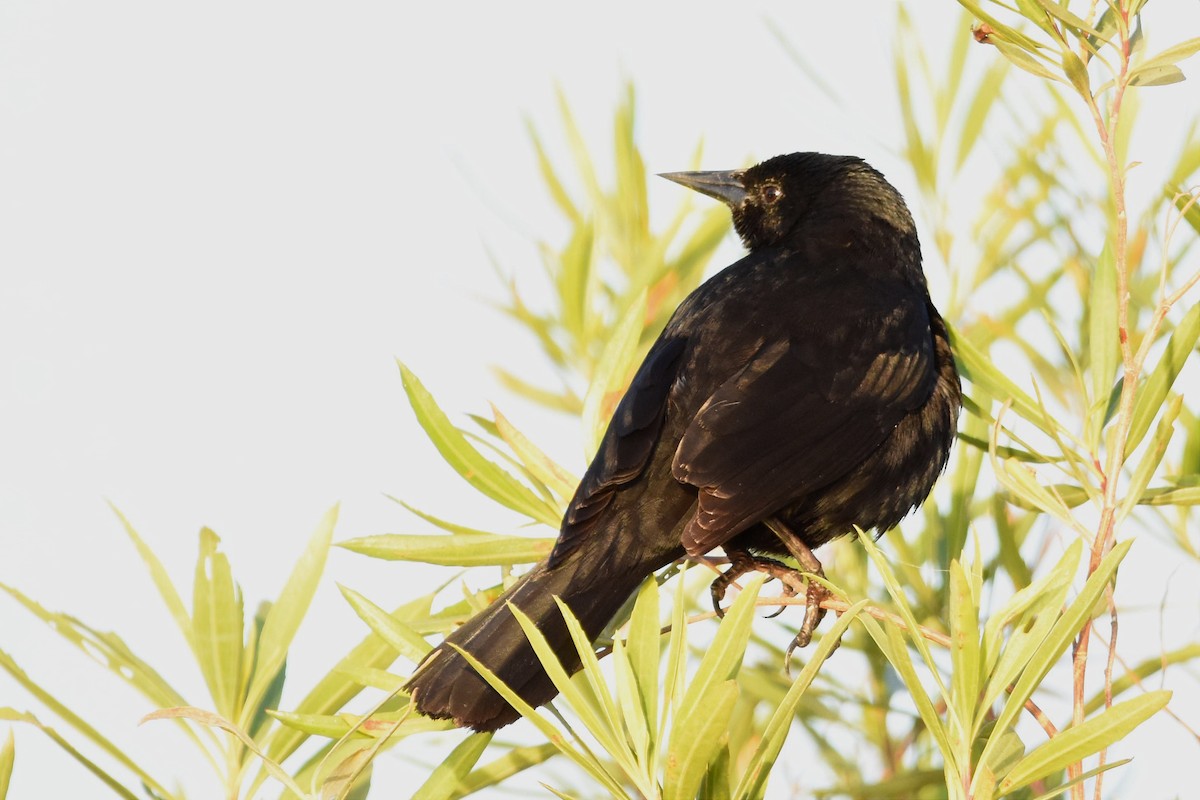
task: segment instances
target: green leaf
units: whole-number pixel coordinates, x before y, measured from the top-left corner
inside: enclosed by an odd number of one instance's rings
[[[195,651],[193,635],[192,621],[180,596],[161,562],[136,531],[120,510],[110,504],[143,561],[157,590],[190,647]]]
[[[1179,67],[1172,65],[1163,65],[1150,67],[1143,66],[1132,71],[1129,78],[1129,86],[1155,86],[1175,84],[1183,81],[1187,78]]]
[[[999,735],[1010,729],[1027,702],[1053,666],[1067,649],[1091,614],[1106,587],[1113,578],[1117,568],[1132,544],[1132,539],[1116,543],[1088,580],[1076,598],[1057,620],[1039,647],[1034,650],[1017,680],[996,720],[993,735],[985,746],[982,758],[986,758],[999,740]]]
[[[234,582],[228,558],[219,551],[220,538],[210,529],[205,528],[200,531],[200,551],[195,570],[193,593],[192,639],[196,649],[196,657],[218,713],[225,718],[236,717],[240,708],[239,690],[243,660],[244,611],[240,587]]]
[[[548,487],[560,498],[567,500],[574,496],[578,480],[548,456],[522,433],[518,430],[493,406],[493,414],[498,433],[509,446],[532,475]]]
[[[633,676],[636,681],[647,729],[652,732],[658,730],[658,675],[662,649],[661,640],[659,601],[659,586],[652,577],[644,581],[637,594],[628,629],[627,651]]]
[[[1113,681],[1111,687],[1112,697],[1117,697],[1135,686],[1139,686],[1148,677],[1165,671],[1169,666],[1186,663],[1200,658],[1200,643],[1193,643],[1178,649],[1150,656]],[[1100,690],[1084,706],[1084,714],[1092,714],[1106,705],[1106,691]]]
[[[1117,525],[1123,520],[1143,497],[1149,483],[1156,473],[1174,433],[1174,425],[1182,409],[1183,396],[1175,395],[1166,405],[1150,445],[1143,454],[1129,481],[1125,497],[1121,502],[1117,514]]]
[[[164,719],[187,719],[207,726],[221,729],[233,736],[245,747],[259,757],[269,773],[289,790],[301,797],[307,796],[282,766],[270,759],[246,732],[220,715],[193,707],[178,707],[155,711],[143,717],[142,723]]]
[[[1031,799],[1032,800],[1061,800],[1066,790],[1087,780],[1097,775],[1122,766],[1132,762],[1133,758],[1125,758],[1105,764],[1082,773],[1077,777],[1066,781],[1052,789]]]
[[[34,715],[6,707],[0,707],[0,720],[23,723],[36,727],[76,761],[104,783],[115,793],[126,800],[143,800],[140,796],[127,789],[115,778],[94,762],[89,759],[53,728],[40,722]],[[161,788],[156,782],[148,782],[155,792],[165,798],[176,797]],[[117,749],[116,753],[124,757],[123,753]]]
[[[1014,409],[1020,416],[1048,434],[1055,432],[1067,433],[1057,422],[1047,420],[1038,403],[1005,375],[990,359],[967,340],[958,335],[956,330],[950,329],[950,341],[958,361],[960,374],[989,395],[1001,401],[1011,400]]]
[[[990,113],[996,106],[1004,80],[1008,73],[1009,62],[998,58],[990,64],[971,96],[971,101],[967,111],[958,137],[956,169],[961,169],[969,155],[973,151]]]
[[[976,721],[975,714],[986,711],[977,706],[981,676],[981,667],[979,633],[979,599],[972,590],[971,584],[959,560],[952,560],[950,566],[950,651],[953,669],[952,676],[952,702],[948,707],[964,715],[959,721],[961,731],[974,731]]]
[[[1089,25],[1086,21],[1071,12],[1064,3],[1051,2],[1051,0],[1037,0],[1037,2],[1047,13],[1061,22],[1077,35],[1086,35],[1102,41],[1107,41],[1106,37],[1098,30]]]
[[[1075,539],[1050,571],[1029,585],[1013,594],[1001,609],[992,614],[985,625],[983,636],[984,660],[985,668],[990,676],[979,704],[979,708],[988,709],[1015,680],[1042,646],[1046,636],[1053,626],[1064,603],[1079,565],[1083,544],[1080,539]],[[1003,628],[1009,625],[1013,627],[1006,643],[1003,639]]]
[[[665,800],[694,800],[703,782],[709,766],[728,739],[728,723],[738,696],[737,682],[731,679],[705,685],[705,690],[696,697],[697,705],[685,705],[683,713],[672,726],[663,783]]]
[[[247,712],[253,713],[283,666],[293,639],[310,606],[324,569],[338,515],[339,508],[336,504],[325,515],[310,540],[275,602],[271,605],[264,621],[258,641],[254,671],[244,702],[242,725],[248,724]]]
[[[781,751],[796,715],[799,704],[805,692],[812,683],[821,667],[838,645],[843,635],[862,609],[869,604],[868,598],[857,602],[840,615],[830,630],[822,635],[815,649],[762,730],[761,739],[744,771],[732,796],[734,800],[749,800],[763,796],[770,773]]]
[[[623,786],[612,777],[601,763],[586,750],[579,750],[572,746],[556,728],[501,680],[485,665],[465,650],[456,648],[473,669],[515,709],[524,717],[532,722],[545,737],[565,755],[582,768],[602,786],[619,799],[625,796]],[[526,633],[536,650],[539,645],[534,639],[540,639],[540,646],[549,651],[544,637],[525,617],[525,622],[531,626],[533,632],[527,629]],[[523,616],[516,607],[511,607],[519,622]],[[553,664],[541,661],[549,674],[553,668]],[[557,659],[552,657],[551,662],[557,663]],[[558,671],[562,672],[560,664]]]
[[[590,459],[599,447],[617,400],[625,390],[637,356],[640,337],[645,323],[647,295],[644,289],[630,305],[612,330],[597,365],[584,400],[582,418],[585,437],[586,457]]]
[[[1134,70],[1135,74],[1144,70],[1165,66],[1173,65],[1195,54],[1200,51],[1200,37],[1193,37],[1166,49],[1154,56],[1146,59]]]
[[[79,650],[133,687],[158,707],[184,704],[184,699],[158,672],[132,652],[121,638],[113,633],[97,631],[79,620],[67,614],[51,612],[11,586],[0,584],[0,588]]]
[[[994,44],[1000,53],[1013,65],[1029,73],[1061,84],[1066,82],[1062,76],[1052,71],[1040,60],[1034,56],[1028,51],[1001,40],[996,40]]]
[[[1093,718],[1059,732],[1054,738],[1026,755],[1000,783],[1000,792],[1007,793],[1023,787],[1096,753],[1123,738],[1168,704],[1171,696],[1170,691],[1153,691],[1141,696],[1115,705]]]
[[[724,616],[710,646],[706,650],[684,695],[681,705],[683,709],[690,709],[696,706],[702,696],[713,686],[735,678],[740,668],[750,636],[756,600],[766,577],[758,574],[746,584]]]
[[[1092,402],[1107,398],[1115,379],[1120,361],[1120,349],[1118,331],[1116,266],[1111,243],[1107,240],[1092,273],[1087,309],[1088,323],[1089,368],[1091,378]],[[1103,427],[1103,418],[1092,422],[1097,432]],[[1095,403],[1100,407],[1098,413],[1103,414],[1106,408],[1105,404]]]
[[[560,209],[572,222],[579,223],[582,219],[581,215],[559,178],[535,128],[530,120],[526,120],[527,131],[535,152],[540,172],[552,199]]]
[[[321,784],[321,800],[365,800],[369,792],[372,768],[371,763],[377,750],[372,747],[358,749],[338,763]]]
[[[414,663],[419,663],[432,648],[424,638],[402,621],[396,618],[360,594],[344,586],[338,587],[355,612],[368,626],[377,635],[398,653]]]
[[[395,661],[396,650],[374,633],[370,633],[325,674],[293,709],[299,715],[326,715],[338,710],[363,691],[363,687],[353,679],[348,679],[347,673],[359,669],[383,669]],[[285,761],[308,737],[302,730],[290,728],[278,728],[271,734],[267,748],[268,755],[277,762]],[[410,624],[415,620],[428,620],[433,598],[431,593],[402,605],[391,612],[392,617]],[[257,786],[266,778],[265,771],[260,771],[252,785]],[[445,725],[438,729],[449,728]]]
[[[559,526],[560,518],[558,511],[493,462],[483,457],[468,441],[461,431],[450,423],[448,418],[414,374],[403,363],[399,364],[405,390],[418,421],[442,456],[459,474],[481,493],[508,508],[555,528]]]
[[[1166,401],[1167,395],[1192,352],[1200,335],[1200,305],[1193,305],[1176,326],[1158,363],[1142,387],[1138,391],[1124,453],[1127,460],[1148,431],[1152,422]]]
[[[453,750],[430,774],[428,778],[412,796],[412,800],[447,800],[456,796],[467,776],[471,772],[494,735],[490,733],[476,733],[463,740]]]
[[[4,742],[0,747],[0,800],[6,800],[15,763],[15,741],[11,727]]]
[[[945,756],[945,768],[947,783],[961,784],[961,768],[954,759],[957,749],[952,743],[933,699],[921,683],[903,637],[893,624],[882,625],[870,617],[864,616],[861,620],[864,627],[905,684],[922,721],[936,743],[939,751]]]
[[[506,566],[540,561],[549,555],[555,540],[551,538],[535,538],[497,534],[471,533],[472,534],[424,535],[385,534],[357,538],[338,543],[337,546],[363,555],[386,560],[416,561],[447,566],[484,566],[497,565]]]
[[[542,744],[522,747],[514,747],[502,756],[482,767],[473,771],[460,782],[458,788],[447,796],[449,800],[457,800],[482,789],[499,784],[516,774],[529,768],[544,763],[560,751],[552,744]]]

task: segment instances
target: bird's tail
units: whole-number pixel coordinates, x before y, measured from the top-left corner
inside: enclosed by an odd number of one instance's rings
[[[614,547],[599,555],[590,547],[580,547],[558,562],[546,561],[537,565],[490,606],[453,632],[423,660],[406,687],[420,713],[431,717],[452,719],[457,725],[481,731],[495,730],[516,720],[519,715],[451,645],[457,645],[485,665],[531,706],[537,707],[552,699],[558,693],[508,605],[516,606],[535,623],[570,674],[579,669],[579,658],[554,597],[560,597],[576,616],[590,639],[595,639],[647,575],[683,553],[630,553],[628,549]]]

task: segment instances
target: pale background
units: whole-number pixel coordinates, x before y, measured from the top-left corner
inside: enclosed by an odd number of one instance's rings
[[[597,153],[608,153],[612,111],[629,77],[639,93],[639,141],[651,172],[684,169],[700,136],[706,141],[704,168],[723,168],[797,148],[863,154],[911,197],[916,193],[902,159],[889,56],[896,11],[891,3],[481,3],[287,2],[26,2],[0,4],[0,580],[102,629],[114,628],[187,694],[203,703],[202,683],[106,501],[121,508],[187,588],[201,525],[218,531],[251,607],[277,593],[308,535],[334,501],[343,504],[336,538],[426,529],[383,496],[394,493],[465,523],[486,524],[489,512],[439,460],[406,407],[393,358],[404,358],[452,414],[483,411],[490,399],[577,470],[582,457],[574,429],[512,399],[492,379],[487,365],[501,362],[527,375],[543,369],[535,345],[487,305],[501,288],[486,251],[532,288],[539,278],[535,237],[558,241],[563,231],[537,174],[522,118],[530,117],[560,154],[553,85],[561,83]],[[1,598],[0,648],[164,776],[180,774],[194,797],[216,796],[200,764],[177,757],[179,740],[167,724],[134,727],[146,705]],[[443,580],[447,571],[387,565],[338,550],[293,652],[285,708],[365,632],[335,590],[336,580],[388,607]],[[104,788],[33,729],[20,728],[13,798],[101,796]],[[1140,797],[1169,797],[1200,747],[1172,724],[1155,722],[1128,774]],[[1200,96],[1192,82],[1145,95],[1162,141],[1144,140],[1138,159],[1174,151]],[[1200,3],[1162,0],[1148,10],[1161,47],[1200,31]],[[393,752],[376,769],[377,796],[408,796],[423,772]],[[769,31],[770,18],[847,102],[836,107],[812,87]],[[940,57],[957,10],[949,4],[920,18],[921,36]],[[1172,569],[1149,562],[1135,575],[1160,599]],[[664,182],[650,186],[653,208],[671,210],[683,190]],[[0,677],[0,704],[40,710],[5,677]],[[1167,592],[1169,603],[1195,609],[1195,584]],[[1194,611],[1163,638],[1196,637]],[[729,263],[740,251],[731,234],[713,266]],[[1172,707],[1200,718],[1193,694]],[[1143,618],[1151,641],[1162,632],[1154,614]]]

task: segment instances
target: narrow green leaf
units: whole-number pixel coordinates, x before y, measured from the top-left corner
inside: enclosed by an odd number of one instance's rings
[[[625,768],[630,777],[637,777],[638,771],[623,744],[621,714],[611,696],[592,642],[571,610],[559,597],[554,597],[580,659],[580,678],[574,682],[575,687],[586,690],[579,694],[587,699],[586,705],[591,707],[596,718],[603,721],[588,726],[588,730],[601,742],[612,757]],[[579,713],[578,705],[572,705]],[[588,718],[581,713],[581,718]]]
[[[1183,81],[1187,78],[1179,67],[1172,65],[1144,66],[1133,70],[1129,77],[1129,86],[1157,86],[1175,84]]]
[[[724,616],[710,646],[706,650],[687,689],[682,701],[683,710],[694,708],[701,698],[712,686],[735,678],[740,668],[750,636],[756,600],[766,577],[757,575],[746,584]]]
[[[664,800],[694,800],[703,781],[709,765],[728,739],[728,723],[738,696],[737,681],[731,679],[705,684],[704,691],[696,696],[696,705],[684,705],[684,711],[672,727],[664,772]]]
[[[1143,497],[1148,485],[1156,473],[1174,433],[1174,425],[1182,409],[1183,396],[1175,394],[1166,405],[1150,444],[1142,456],[1130,479],[1125,496],[1118,509],[1117,520],[1118,524],[1126,517]]]
[[[1169,188],[1164,191],[1167,197],[1183,215],[1185,220],[1196,233],[1200,235],[1200,202],[1196,201],[1193,194],[1180,189],[1174,191]],[[1196,146],[1197,152],[1200,153],[1200,146]]]
[[[0,720],[24,723],[37,728],[69,755],[105,784],[115,793],[126,800],[142,800],[142,798],[125,787],[115,778],[94,762],[89,759],[53,728],[40,722],[34,715],[6,707],[0,707]],[[155,783],[150,783],[154,791],[165,798],[172,798],[176,796],[168,793]]]
[[[1008,73],[1009,61],[1002,59],[996,59],[987,68],[983,76],[973,92],[958,138],[956,162],[956,170],[960,170],[977,143],[990,113],[996,106],[1004,80]]]
[[[342,708],[363,690],[363,686],[345,673],[357,669],[384,669],[396,660],[396,649],[372,632],[340,659],[328,673],[320,679],[294,708],[294,712],[304,715],[328,715]],[[274,761],[281,762],[288,758],[308,737],[302,730],[289,728],[277,728],[268,739],[267,752]],[[430,593],[394,609],[390,616],[411,625],[414,620],[428,620],[433,599]],[[256,787],[265,779],[265,771],[260,771],[253,782]]]
[[[419,663],[432,648],[427,641],[404,622],[394,617],[357,592],[344,586],[338,587],[355,612],[368,626],[377,635],[398,653],[414,663]]]
[[[631,670],[637,685],[648,732],[658,731],[657,703],[658,699],[658,675],[661,656],[661,644],[659,598],[659,586],[653,578],[648,578],[642,585],[637,595],[629,624],[627,649]],[[654,744],[654,736],[649,743]]]
[[[1091,26],[1084,20],[1071,12],[1067,7],[1065,3],[1061,4],[1050,0],[1037,0],[1037,2],[1048,14],[1057,19],[1069,28],[1073,33],[1089,36],[1102,41],[1108,41],[1102,32]]]
[[[619,756],[623,750],[618,746],[620,735],[616,710],[602,685],[599,693],[595,688],[597,683],[603,684],[603,678],[595,674],[599,669],[594,665],[595,654],[585,636],[581,656],[583,680],[573,681],[561,663],[557,654],[533,621],[515,605],[509,604],[511,612],[524,632],[540,662],[562,697],[605,750],[614,756]],[[565,609],[567,626],[575,618],[559,600],[559,609]],[[593,664],[589,664],[586,658],[590,653]]]
[[[460,430],[453,425],[415,375],[404,364],[399,364],[406,393],[419,422],[445,460],[466,480],[480,492],[504,506],[555,528],[559,526],[560,518],[556,509],[536,496],[533,492],[493,462],[483,457],[467,440]]]
[[[325,515],[312,536],[275,602],[271,606],[264,621],[259,638],[253,677],[247,691],[243,714],[255,710],[284,663],[293,639],[310,606],[324,569],[340,507],[335,505]],[[249,719],[242,719],[241,723],[246,724]]]
[[[985,625],[983,636],[984,657],[990,676],[979,704],[980,709],[988,709],[1014,681],[1041,647],[1046,636],[1053,626],[1064,603],[1079,565],[1083,544],[1080,539],[1074,539],[1052,569],[1029,585],[1013,594],[1001,609],[992,614]],[[1003,640],[1004,627],[1011,625],[1012,629],[1007,642]]]
[[[560,498],[568,501],[574,494],[579,480],[549,457],[520,431],[514,427],[504,415],[493,406],[493,414],[498,433],[504,440],[534,477],[548,487]]]
[[[577,223],[581,220],[581,216],[575,205],[558,176],[540,138],[534,126],[530,120],[526,120],[527,131],[535,152],[539,169],[551,197],[568,219]]]
[[[15,741],[11,727],[7,732],[7,736],[4,742],[0,747],[0,800],[6,800],[15,762]]]
[[[540,561],[549,555],[555,540],[550,538],[536,538],[495,534],[473,533],[472,534],[422,535],[385,534],[357,538],[338,543],[337,546],[363,555],[386,560],[416,561],[447,566],[483,566],[496,565],[507,566]]]
[[[981,677],[979,632],[979,598],[972,590],[971,584],[959,560],[952,560],[950,566],[950,628],[952,671],[952,702],[948,707],[964,715],[959,721],[961,731],[975,731],[977,722],[976,714],[987,713],[987,709],[981,709],[978,704]]]
[[[367,747],[356,750],[336,765],[321,784],[320,800],[365,800],[369,791],[372,768],[371,763],[377,750],[373,747]]]
[[[1113,706],[1097,716],[1059,732],[1054,738],[1026,755],[1001,782],[1000,791],[1004,794],[1019,789],[1100,751],[1123,738],[1168,704],[1171,696],[1170,691],[1154,691]]]
[[[1160,654],[1152,655],[1130,669],[1112,683],[1111,690],[1114,699],[1151,676],[1161,673],[1171,666],[1200,659],[1200,643],[1194,643]],[[1106,691],[1100,690],[1084,706],[1085,715],[1094,713],[1106,705]]]
[[[122,639],[113,633],[97,631],[79,620],[67,614],[51,612],[13,587],[0,583],[0,591],[4,591],[63,638],[97,663],[103,666],[141,693],[155,705],[160,707],[184,704],[183,696],[169,685],[161,675],[131,651]]]
[[[482,789],[500,784],[507,779],[529,768],[544,763],[560,751],[552,743],[520,747],[514,747],[502,756],[482,767],[473,771],[461,781],[457,789],[446,796],[449,800],[457,800]]]
[[[1165,403],[1167,395],[1194,349],[1200,333],[1200,304],[1192,306],[1176,326],[1157,365],[1137,394],[1124,455],[1127,460],[1148,431],[1153,420]]]
[[[1092,273],[1087,309],[1088,317],[1089,368],[1091,379],[1092,401],[1107,397],[1115,379],[1120,360],[1117,315],[1117,292],[1116,269],[1111,242],[1107,240]],[[1103,420],[1092,420],[1097,431],[1103,427]]]
[[[445,800],[454,797],[492,739],[493,733],[476,733],[461,741],[444,760],[432,771],[427,779],[412,796],[412,800]]]
[[[961,784],[961,769],[954,759],[957,750],[952,743],[933,699],[919,680],[912,659],[902,636],[895,626],[890,624],[881,625],[869,616],[863,616],[860,621],[904,683],[923,722],[945,758],[946,783]]]
[[[306,796],[285,769],[266,755],[245,731],[220,715],[193,707],[178,707],[155,711],[143,717],[142,723],[163,719],[188,719],[207,726],[221,729],[235,737],[241,744],[260,758],[263,764],[274,778],[289,790],[302,797]]]
[[[897,609],[912,637],[913,642],[936,682],[942,696],[949,697],[950,693],[944,683],[924,637],[913,633],[920,629],[905,593],[901,587],[889,562],[883,556],[873,538],[860,529],[856,529],[859,540],[865,548],[872,563],[880,574]]]
[[[485,680],[494,689],[525,718],[531,721],[540,732],[565,755],[582,768],[602,786],[618,798],[624,797],[624,790],[620,783],[609,774],[605,767],[585,750],[578,750],[569,743],[558,729],[543,717],[502,681],[485,665],[465,650],[456,648],[463,657]],[[515,615],[520,611],[514,608]],[[543,666],[551,666],[543,662]],[[546,641],[542,638],[543,646]]]
[[[192,621],[181,598],[165,568],[152,550],[144,541],[121,511],[110,503],[110,507],[117,516],[144,563],[160,596],[192,650],[195,651]]]
[[[821,667],[837,646],[846,631],[869,600],[864,599],[857,602],[840,615],[830,630],[821,636],[813,653],[809,657],[800,673],[792,683],[783,699],[776,707],[762,732],[761,739],[744,771],[732,796],[733,800],[749,800],[763,796],[770,773],[781,751],[794,719],[802,697],[813,681]]]
[[[1030,800],[1061,800],[1066,790],[1104,772],[1120,767],[1132,762],[1133,758],[1125,758],[1105,764],[1082,773],[1077,777],[1067,781],[1049,791],[1032,798]]]
[[[1000,53],[1013,65],[1033,75],[1060,83],[1067,83],[1062,76],[1052,71],[1040,60],[1025,50],[1001,40],[996,40],[994,44]]]
[[[1180,61],[1190,57],[1200,51],[1200,37],[1193,37],[1166,49],[1152,57],[1148,58],[1139,65],[1134,71],[1137,72],[1162,66],[1167,66],[1176,64]]]
[[[240,587],[234,582],[228,558],[219,550],[220,539],[211,529],[203,528],[200,534],[200,551],[195,570],[193,593],[193,640],[196,646],[198,662],[218,713],[225,718],[237,716],[241,699],[237,694],[242,673],[243,641],[245,619]]]
[[[1076,636],[1084,623],[1089,618],[1104,589],[1113,578],[1117,568],[1132,544],[1132,539],[1116,543],[1085,583],[1083,588],[1072,603],[1061,615],[1045,638],[1042,645],[1035,650],[1014,684],[1013,689],[996,720],[993,735],[983,749],[985,758],[998,739],[998,734],[1010,729],[1033,693]]]
[[[614,327],[600,357],[584,400],[582,416],[585,438],[586,456],[589,460],[597,450],[607,427],[617,400],[625,390],[638,353],[638,345],[644,325],[646,313],[647,294],[644,289],[630,305]]]
[[[1006,376],[990,359],[967,340],[958,335],[956,331],[951,328],[950,335],[951,342],[958,361],[961,374],[989,395],[1001,401],[1011,400],[1014,409],[1021,417],[1051,435],[1048,424],[1037,402]],[[1053,428],[1057,431],[1065,433],[1060,424],[1053,423]]]

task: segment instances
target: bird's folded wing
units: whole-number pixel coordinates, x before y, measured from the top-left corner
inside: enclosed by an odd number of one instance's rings
[[[550,558],[551,565],[566,555],[591,531],[612,499],[615,489],[640,475],[656,443],[666,410],[668,396],[676,377],[685,342],[681,339],[662,339],[648,354],[616,409],[600,446],[595,460],[581,481],[564,517],[560,535]]]
[[[698,510],[683,532],[683,545],[692,556],[703,555],[802,496],[840,479],[875,450],[908,410],[925,399],[931,389],[931,347],[918,336],[914,344],[835,366],[814,355],[812,341],[799,343],[786,339],[766,343],[743,369],[717,388],[685,431],[672,463],[674,477],[699,489]],[[914,338],[900,337],[899,342],[914,342]]]

